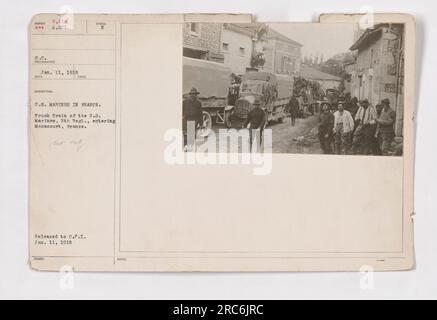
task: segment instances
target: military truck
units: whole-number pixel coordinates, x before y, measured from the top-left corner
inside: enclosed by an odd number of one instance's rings
[[[234,106],[230,106],[226,107],[225,118],[225,123],[228,128],[241,128],[246,120],[249,112],[253,109],[255,100],[261,101],[261,106],[266,114],[266,125],[273,121],[282,122],[286,115],[286,108],[291,97],[294,81],[293,77],[289,76],[276,75],[271,73],[265,72],[251,71],[242,76],[240,97]]]

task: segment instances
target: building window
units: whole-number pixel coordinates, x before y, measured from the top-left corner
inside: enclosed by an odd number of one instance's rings
[[[245,53],[245,48],[244,47],[240,47],[239,49],[239,53],[242,55],[246,54]]]
[[[229,44],[224,42],[223,41],[222,46],[223,51],[229,51]]]
[[[292,65],[291,60],[289,57],[283,56],[281,59],[280,73],[287,74],[291,73],[292,69],[291,70]]]
[[[200,28],[199,23],[190,23],[190,33],[198,35],[196,34],[199,34]]]
[[[183,48],[183,56],[192,58],[197,59],[208,60],[208,52],[206,51],[199,50],[188,48]]]
[[[296,68],[296,60],[294,59],[292,59],[290,63],[291,68],[290,69],[291,73],[293,73],[297,71]]]

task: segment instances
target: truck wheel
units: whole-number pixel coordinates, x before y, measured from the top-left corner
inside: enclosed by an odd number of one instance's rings
[[[202,127],[198,129],[198,133],[197,134],[202,137],[204,137],[208,136],[212,129],[212,118],[209,112],[203,111],[203,125]]]
[[[232,126],[231,116],[233,112],[232,110],[230,111],[225,111],[224,118],[225,125],[229,130]]]
[[[267,110],[263,111],[265,112],[265,119],[263,127],[263,129],[265,129],[269,123],[268,111]]]
[[[212,118],[209,112],[203,111],[203,128],[207,129],[211,129],[212,127]]]

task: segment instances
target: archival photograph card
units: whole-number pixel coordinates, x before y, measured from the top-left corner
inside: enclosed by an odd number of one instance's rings
[[[414,267],[413,230],[413,196],[415,77],[415,22],[411,16],[402,14],[344,15],[322,15],[319,23],[254,22],[251,15],[230,14],[182,15],[68,15],[42,14],[34,17],[30,25],[29,96],[30,198],[29,265],[37,271],[58,271],[67,266],[76,271],[171,272],[230,272],[408,270]]]

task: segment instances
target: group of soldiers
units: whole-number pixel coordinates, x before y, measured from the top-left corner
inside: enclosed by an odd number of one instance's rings
[[[359,155],[389,155],[392,143],[395,135],[394,130],[394,126],[396,118],[396,113],[390,106],[390,99],[384,99],[375,107],[371,106],[368,100],[363,100],[359,102],[356,97],[348,101],[338,103],[335,107],[328,102],[321,103],[321,111],[318,117],[319,138],[321,147],[324,154],[341,154],[348,155],[352,154]]]
[[[389,99],[384,99],[374,108],[367,99],[359,102],[357,98],[353,98],[334,105],[328,102],[321,102],[321,110],[318,116],[318,127],[320,144],[323,154],[356,155],[389,155],[394,137],[394,126],[396,119],[396,112],[391,108]],[[184,146],[191,145],[187,138],[187,124],[190,122],[194,123],[194,128],[201,126],[203,120],[201,103],[197,98],[199,92],[193,87],[189,93],[189,98],[183,101],[183,118]],[[254,108],[251,109],[243,126],[245,128],[249,127],[251,131],[251,139],[255,130],[262,138],[262,131],[265,126],[266,118],[260,102],[257,98],[254,103]],[[293,126],[299,109],[299,101],[293,96],[290,100],[288,108]],[[258,142],[261,143],[261,137]],[[252,138],[250,143],[252,147]]]

